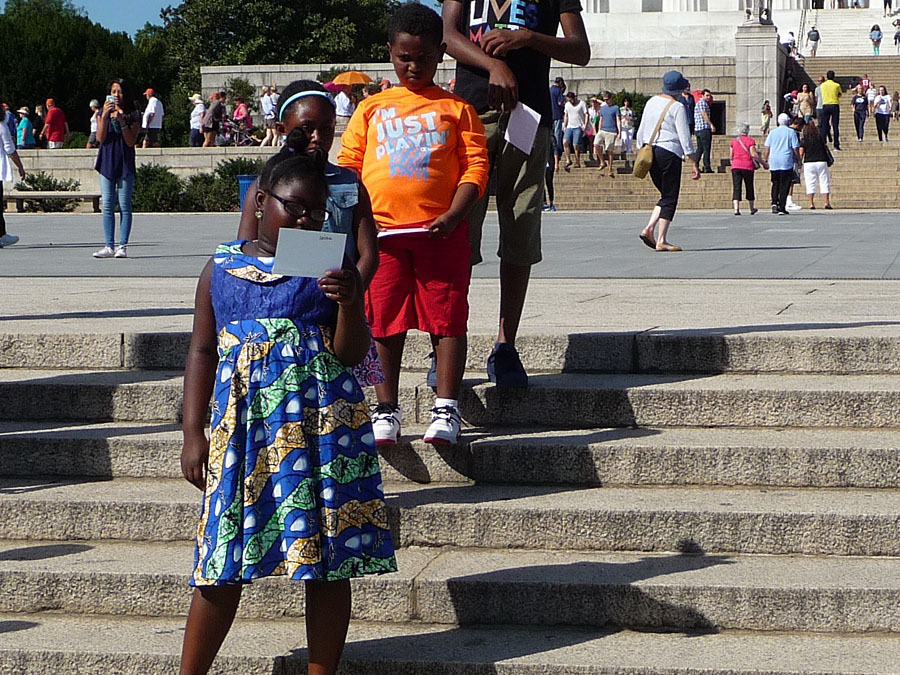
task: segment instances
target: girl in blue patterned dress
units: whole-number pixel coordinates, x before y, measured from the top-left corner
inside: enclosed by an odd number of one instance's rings
[[[348,260],[343,269],[327,270],[320,279],[281,276],[272,272],[280,228],[322,229],[328,192],[324,153],[297,152],[276,154],[264,167],[256,196],[259,240],[221,244],[201,275],[196,294],[193,335],[185,371],[182,470],[186,479],[204,492],[191,585],[195,587],[183,643],[181,674],[206,673],[232,623],[244,584],[262,577],[280,575],[306,582],[306,616],[310,675],[334,674],[344,645],[350,612],[350,577],[396,571],[368,408],[359,384],[347,369],[363,360],[370,346],[359,273]],[[213,397],[209,440],[204,431],[209,398]]]

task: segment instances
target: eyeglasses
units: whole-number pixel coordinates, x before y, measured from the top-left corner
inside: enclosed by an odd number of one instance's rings
[[[325,209],[317,208],[308,209],[300,202],[287,200],[270,191],[266,191],[266,193],[281,203],[285,211],[292,216],[297,218],[308,217],[315,222],[319,223],[323,223],[328,219],[328,214]]]

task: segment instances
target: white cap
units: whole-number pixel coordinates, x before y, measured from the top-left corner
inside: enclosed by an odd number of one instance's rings
[[[778,115],[777,121],[780,126],[786,126],[790,124],[790,117],[787,113],[782,113]]]

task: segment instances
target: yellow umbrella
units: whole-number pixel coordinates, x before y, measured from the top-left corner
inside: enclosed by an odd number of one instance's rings
[[[348,85],[367,84],[373,81],[369,76],[362,72],[350,70],[341,73],[334,78],[333,83],[340,85]]]

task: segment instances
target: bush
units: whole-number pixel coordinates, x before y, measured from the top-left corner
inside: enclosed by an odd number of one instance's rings
[[[207,204],[211,204],[215,207],[207,210],[229,211],[239,209],[239,194],[238,175],[259,175],[265,162],[264,158],[254,159],[238,157],[232,159],[225,160],[219,163],[214,172],[215,181],[211,188],[210,200],[207,200]]]
[[[193,175],[184,182],[184,188],[181,199],[181,210],[189,212],[199,212],[221,210],[216,207],[214,189],[216,178],[212,173],[201,173]]]
[[[136,173],[133,202],[133,211],[138,212],[171,212],[179,210],[182,200],[182,181],[170,171],[169,167],[152,164],[138,166]]]
[[[45,172],[29,173],[23,181],[15,185],[15,189],[19,191],[77,191],[80,187],[80,183],[76,180],[72,179],[58,180]],[[25,212],[68,212],[74,210],[78,204],[78,200],[56,199],[43,199],[39,200],[28,200],[24,201]]]
[[[89,135],[85,133],[77,131],[72,131],[69,140],[65,142],[64,149],[85,149],[89,138]]]

